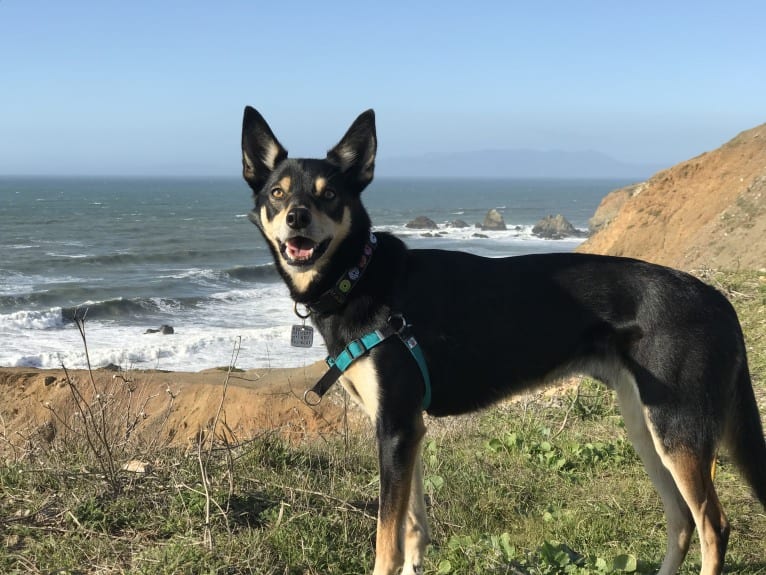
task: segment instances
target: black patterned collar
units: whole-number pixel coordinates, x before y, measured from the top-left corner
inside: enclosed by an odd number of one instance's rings
[[[368,240],[366,241],[360,258],[357,264],[346,271],[338,280],[334,286],[322,294],[317,301],[309,303],[306,307],[313,313],[326,313],[334,311],[343,307],[356,284],[360,281],[371,260],[375,250],[378,244],[378,240],[374,233],[370,231]]]

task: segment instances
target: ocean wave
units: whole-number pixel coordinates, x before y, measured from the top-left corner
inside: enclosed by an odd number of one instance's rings
[[[0,311],[18,310],[19,308],[32,309],[41,309],[58,307],[68,302],[82,301],[93,293],[92,288],[94,281],[78,278],[50,278],[25,276],[7,286],[0,282]]]
[[[159,276],[160,279],[168,279],[191,280],[206,285],[210,285],[210,282],[266,282],[270,283],[280,280],[279,275],[274,264],[270,263],[252,266],[239,266],[223,270],[194,268],[183,270],[178,270],[172,273]]]
[[[192,272],[203,269],[199,267],[200,262],[226,262],[241,259],[243,253],[247,255],[251,251],[244,248],[214,246],[213,244],[196,249],[181,249],[168,244],[164,244],[149,251],[125,251],[95,254],[76,250],[70,252],[55,250],[47,251],[46,256],[40,263],[48,266],[59,265],[65,262],[67,266],[75,266],[79,268],[101,268],[109,270],[114,270],[129,267],[163,266],[165,273],[188,270]]]
[[[248,302],[258,302],[259,307],[263,310],[264,299],[267,302],[275,302],[279,299],[288,297],[288,292],[286,286],[280,282],[275,282],[273,284],[251,288],[231,289],[210,294],[209,299],[211,303],[217,303],[226,302],[231,303]],[[290,309],[292,305],[291,301],[287,305]]]
[[[41,276],[34,277],[12,271],[7,271],[0,268],[0,306],[2,306],[2,301],[6,296],[10,299],[27,292],[31,289]]]
[[[48,310],[41,310],[37,311],[25,310],[0,315],[0,326],[2,326],[4,331],[10,331],[11,329],[22,330],[44,330],[61,328],[65,323],[61,308],[53,308]]]
[[[277,281],[251,288],[231,286],[223,290],[178,297],[118,297],[98,301],[88,300],[76,305],[47,305],[43,302],[60,301],[55,295],[40,293],[24,297],[0,297],[0,302],[10,313],[0,314],[0,324],[5,336],[15,330],[41,330],[65,327],[79,319],[98,323],[150,326],[161,323],[227,324],[245,316],[257,318],[271,309],[270,305],[287,298],[286,288]],[[290,309],[289,303],[284,303],[283,308]],[[18,310],[19,305],[24,305],[26,309]],[[253,307],[252,302],[259,302]]]
[[[134,253],[130,252],[106,254],[88,257],[83,263],[100,265],[162,263],[176,263],[180,261],[195,261],[207,255],[201,251],[195,250],[170,250],[166,252],[145,253],[147,252]]]
[[[84,260],[93,256],[86,254],[64,254],[52,252],[46,252],[46,256],[53,258],[62,258],[69,259]]]
[[[93,302],[89,301],[77,306],[65,307],[60,310],[64,322],[72,322],[78,319],[96,320],[121,319],[137,319],[143,316],[173,313],[184,306],[184,301],[162,298],[138,298],[132,299],[118,298],[110,300]],[[187,298],[186,305],[193,302],[199,301],[200,298]]]
[[[279,280],[279,276],[274,263],[251,266],[241,266],[225,270],[225,272],[230,278],[241,281],[266,281],[270,282]]]
[[[166,274],[157,276],[160,279],[184,279],[211,281],[219,281],[224,278],[224,273],[216,270],[210,269],[191,268],[189,269],[178,270],[173,273]]]

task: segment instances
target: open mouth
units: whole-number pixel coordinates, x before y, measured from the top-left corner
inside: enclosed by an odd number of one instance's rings
[[[330,238],[318,243],[306,237],[297,236],[288,239],[281,245],[280,250],[283,257],[288,264],[295,266],[304,266],[311,265],[323,255],[330,243]]]

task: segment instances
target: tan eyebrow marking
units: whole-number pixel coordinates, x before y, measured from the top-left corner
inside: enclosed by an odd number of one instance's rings
[[[314,182],[315,192],[316,195],[321,195],[325,188],[326,188],[327,182],[325,178],[320,176],[316,178]]]

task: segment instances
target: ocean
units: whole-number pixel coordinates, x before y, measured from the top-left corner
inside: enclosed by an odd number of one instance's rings
[[[157,369],[195,371],[229,364],[236,344],[238,349],[237,368],[294,367],[308,364],[326,356],[321,340],[309,349],[289,346],[290,326],[299,322],[263,239],[246,217],[252,206],[250,190],[237,178],[0,178],[0,366],[86,368],[86,350],[71,316],[84,313],[87,350],[93,368],[113,363],[127,369]],[[362,195],[377,230],[394,232],[412,248],[439,248],[463,250],[490,257],[573,250],[582,239],[543,240],[531,235],[532,226],[545,215],[561,213],[578,228],[584,229],[603,195],[630,182],[622,180],[488,180],[382,179],[375,180]],[[488,238],[475,237],[476,229],[451,227],[449,223],[459,218],[473,226],[493,207],[501,211],[509,230],[483,233]],[[425,237],[423,231],[406,229],[405,224],[421,214],[440,224],[439,237]],[[174,334],[145,333],[164,324],[173,326]]]

